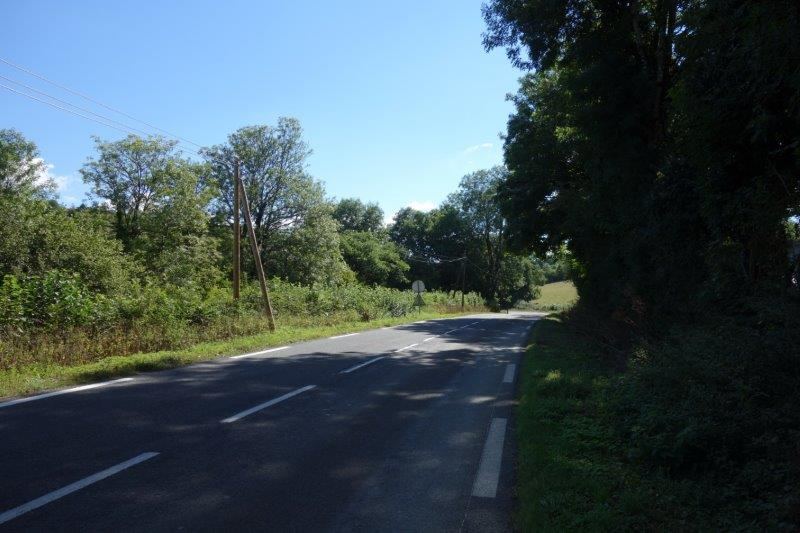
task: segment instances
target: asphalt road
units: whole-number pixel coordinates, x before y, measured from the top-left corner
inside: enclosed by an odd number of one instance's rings
[[[230,530],[285,531],[506,531],[511,529],[514,447],[513,390],[524,340],[538,315],[516,313],[435,320],[302,343],[244,357],[222,359],[47,396],[0,403],[0,531],[209,531]]]

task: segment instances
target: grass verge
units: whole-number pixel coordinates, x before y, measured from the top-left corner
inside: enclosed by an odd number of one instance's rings
[[[614,376],[599,350],[577,336],[559,316],[549,315],[535,326],[525,358],[521,378],[521,398],[518,411],[519,471],[519,495],[518,528],[523,531],[554,531],[577,530],[602,531],[637,530],[689,530],[676,503],[685,500],[687,487],[625,461],[622,447],[613,429],[606,402],[608,389],[614,384]]]
[[[163,370],[223,356],[228,356],[287,344],[380,327],[398,325],[422,320],[458,316],[465,313],[449,313],[429,311],[403,317],[378,319],[366,322],[353,320],[324,326],[303,326],[291,325],[281,326],[273,333],[267,332],[225,340],[205,342],[183,349],[107,357],[95,362],[73,366],[42,363],[0,371],[0,398],[27,394],[70,385],[87,383],[144,372]]]
[[[562,281],[543,285],[540,289],[540,293],[539,297],[529,303],[531,309],[543,311],[564,311],[574,306],[578,299],[577,289],[571,281]]]

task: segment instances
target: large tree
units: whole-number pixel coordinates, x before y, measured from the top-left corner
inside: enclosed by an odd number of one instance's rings
[[[303,138],[301,125],[295,118],[280,118],[275,127],[267,125],[246,126],[229,135],[227,143],[202,150],[212,168],[212,176],[221,194],[214,206],[218,220],[228,221],[232,218],[233,204],[233,181],[235,162],[239,161],[241,177],[247,193],[254,226],[264,262],[270,275],[278,275],[292,281],[313,282],[318,281],[333,282],[341,277],[344,267],[339,250],[338,237],[322,184],[310,176],[306,170],[307,159],[311,152]]]
[[[798,81],[792,61],[798,52],[798,5],[789,2],[697,1],[659,0],[652,2],[605,3],[564,0],[494,0],[485,7],[487,49],[504,45],[515,64],[529,70],[515,99],[516,110],[509,121],[505,152],[510,174],[501,188],[512,243],[518,248],[555,251],[566,242],[581,266],[577,278],[583,301],[645,325],[650,317],[684,307],[700,297],[732,296],[786,283],[786,237],[783,224],[798,206]]]
[[[480,246],[480,252],[476,259],[483,268],[485,281],[484,294],[492,298],[496,295],[499,285],[501,267],[505,256],[506,224],[497,199],[498,186],[506,176],[505,168],[497,166],[490,169],[477,171],[463,177],[456,192],[450,195],[448,202],[460,212],[469,233],[468,238]]]

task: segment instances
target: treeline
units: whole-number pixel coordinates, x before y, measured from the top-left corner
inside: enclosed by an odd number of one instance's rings
[[[800,308],[798,304],[800,184],[800,4],[791,1],[691,0],[600,2],[585,0],[493,0],[484,6],[486,49],[504,47],[513,63],[527,72],[516,95],[504,147],[509,173],[500,186],[510,243],[517,250],[553,253],[566,245],[575,261],[574,275],[580,294],[581,327],[593,326],[618,366],[627,368],[617,388],[615,425],[628,459],[666,472],[676,480],[704,484],[690,508],[691,518],[721,529],[795,529],[800,524],[797,449],[800,426]]]
[[[247,126],[232,133],[224,144],[202,149],[203,159],[186,157],[175,142],[162,138],[131,136],[114,141],[96,139],[94,152],[79,171],[91,190],[92,203],[68,208],[58,203],[36,146],[14,130],[0,130],[0,365],[6,368],[60,351],[76,360],[181,346],[197,341],[250,333],[264,328],[253,286],[245,288],[246,297],[234,303],[231,298],[233,168],[238,159],[264,267],[269,277],[279,321],[368,319],[405,314],[411,307],[410,282],[421,278],[432,292],[424,298],[429,305],[460,309],[463,293],[466,308],[509,306],[532,297],[544,279],[544,269],[530,258],[510,255],[505,249],[504,224],[495,195],[504,171],[497,169],[470,174],[442,207],[429,213],[405,209],[387,228],[381,207],[351,198],[336,201],[327,197],[323,184],[305,171],[310,150],[297,120],[282,117],[275,126]],[[242,254],[245,278],[255,280],[253,259],[244,248]],[[60,340],[76,337],[77,341],[65,346]]]

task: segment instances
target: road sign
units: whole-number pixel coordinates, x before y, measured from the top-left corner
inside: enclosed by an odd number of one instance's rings
[[[417,280],[412,283],[412,289],[416,294],[420,294],[424,292],[425,288],[424,284],[421,280]]]

